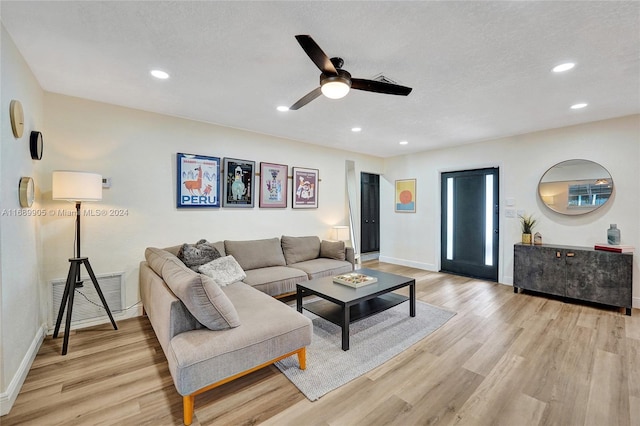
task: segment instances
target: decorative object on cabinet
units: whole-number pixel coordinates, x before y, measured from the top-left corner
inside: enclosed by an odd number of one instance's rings
[[[534,244],[537,245],[541,245],[542,243],[542,235],[538,232],[537,231],[534,235]]]
[[[301,209],[309,209],[318,207],[319,170],[299,167],[292,167],[292,208]]]
[[[610,227],[607,232],[607,240],[608,244],[613,245],[619,245],[621,240],[621,235],[620,231],[617,227],[617,224],[610,224]]]
[[[532,244],[532,231],[537,221],[532,215],[519,215],[521,225],[522,235],[522,244]]]
[[[179,153],[177,153],[177,207],[220,207],[220,159],[216,157]]]
[[[19,182],[19,202],[21,207],[26,208],[31,207],[34,201],[35,196],[34,183],[32,177],[22,177]]]
[[[16,139],[22,137],[24,128],[24,115],[22,106],[19,100],[12,100],[10,103],[10,118],[13,134]]]
[[[613,252],[618,253],[633,253],[635,250],[634,246],[628,245],[612,245],[604,243],[594,244],[594,250],[601,250]]]
[[[416,179],[395,180],[395,212],[412,213],[416,213]]]
[[[76,288],[84,286],[81,277],[81,265],[84,265],[97,292],[115,330],[118,329],[87,257],[81,257],[81,237],[80,233],[81,203],[85,201],[100,201],[102,197],[102,176],[95,173],[76,171],[53,171],[52,178],[52,199],[75,202],[76,211],[75,238],[76,243],[74,257],[69,259],[70,266],[53,334],[53,338],[57,338],[65,308],[67,312],[65,326],[62,354],[66,356],[70,332],[74,297]]]
[[[228,158],[224,158],[223,163],[223,172],[224,176],[223,183],[223,207],[235,207],[254,208],[255,167],[255,161]]]
[[[38,131],[32,131],[30,135],[30,150],[31,158],[35,160],[41,160],[43,153],[43,140],[42,133]]]
[[[518,289],[528,290],[578,300],[625,308],[627,315],[631,315],[632,301],[632,281],[633,253],[618,253],[590,248],[559,245],[526,245],[518,243],[514,245],[514,292],[518,293]]]
[[[608,202],[612,195],[614,187],[613,180],[610,174],[602,165],[589,160],[573,159],[558,163],[547,170],[540,180],[538,187],[538,194],[545,205],[555,212],[567,215],[579,215],[588,213],[597,209]]]
[[[260,164],[260,185],[259,208],[287,208],[288,186],[288,166],[284,165],[262,162]]]

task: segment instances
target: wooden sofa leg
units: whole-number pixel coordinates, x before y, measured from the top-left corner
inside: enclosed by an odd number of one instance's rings
[[[183,421],[186,426],[191,425],[193,419],[194,409],[195,395],[188,395],[183,397]]]
[[[297,353],[299,362],[299,366],[301,370],[305,370],[306,368],[306,347],[302,347]]]

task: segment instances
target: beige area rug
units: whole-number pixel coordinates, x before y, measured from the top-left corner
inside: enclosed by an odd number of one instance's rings
[[[341,350],[341,328],[305,310],[302,312],[313,321],[314,333],[311,345],[307,349],[307,370],[300,370],[297,357],[290,357],[275,364],[287,377],[309,400],[314,401],[333,390],[364,374],[387,361],[438,329],[456,314],[454,313],[416,300],[416,317],[410,317],[408,303],[404,303],[350,325],[350,349],[346,351]]]

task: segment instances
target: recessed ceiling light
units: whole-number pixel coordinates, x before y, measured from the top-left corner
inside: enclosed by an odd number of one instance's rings
[[[575,67],[575,63],[569,62],[561,64],[560,64],[556,66],[552,69],[552,71],[558,73],[567,71]]]
[[[589,104],[585,103],[578,103],[573,105],[569,108],[574,109],[580,109],[584,108]]]
[[[354,127],[350,130],[353,132],[359,132],[363,129],[360,127]]]
[[[408,141],[400,141],[399,144],[402,145],[407,145],[408,143]]]
[[[160,70],[153,70],[150,72],[153,77],[160,79],[167,79],[169,78],[169,74],[167,72]]]
[[[284,112],[289,111],[289,107],[285,106],[278,106],[276,109],[281,112]]]

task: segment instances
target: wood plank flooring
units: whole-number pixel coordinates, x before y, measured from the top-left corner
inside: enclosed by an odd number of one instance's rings
[[[371,261],[364,266],[417,278],[417,299],[458,312],[447,324],[389,362],[311,403],[273,366],[196,397],[194,425],[504,425],[517,426],[540,425],[640,425],[640,311],[636,309],[630,318],[620,310],[566,302],[532,294],[515,294],[509,286]],[[172,383],[164,355],[147,318],[141,317],[119,322],[118,332],[108,324],[71,332],[68,356],[60,356],[62,340],[46,337],[11,412],[0,419],[1,425],[182,425],[182,401]]]

